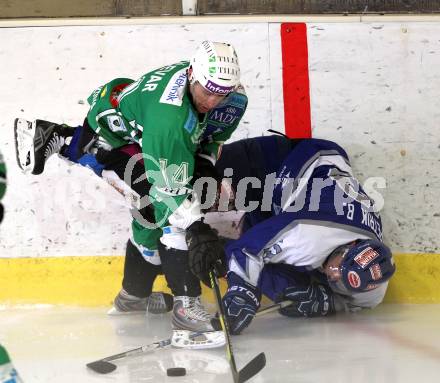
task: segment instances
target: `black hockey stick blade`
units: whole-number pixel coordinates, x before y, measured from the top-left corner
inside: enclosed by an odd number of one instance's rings
[[[162,349],[167,347],[171,345],[172,341],[172,337],[167,339],[166,339],[133,349],[117,354],[86,364],[86,366],[96,373],[103,374],[107,374],[112,372],[118,368],[115,364],[108,362],[111,361],[121,359],[128,357],[135,356],[152,352],[158,349]],[[196,338],[204,333],[202,332],[195,332],[190,335],[190,339]]]
[[[91,370],[100,374],[107,374],[115,370],[118,367],[114,364],[108,362],[115,360],[124,358],[128,356],[136,355],[140,354],[144,352],[149,352],[159,347],[163,347],[160,343],[169,344],[171,343],[171,339],[160,342],[156,342],[151,344],[147,346],[140,347],[124,352],[117,354],[86,364],[86,367],[90,368]]]
[[[87,367],[93,371],[100,374],[107,374],[113,372],[117,367],[115,364],[101,360],[100,360],[86,364]]]
[[[264,352],[262,352],[253,359],[244,367],[238,372],[238,383],[242,383],[245,382],[257,374],[265,367],[266,363],[266,358]]]

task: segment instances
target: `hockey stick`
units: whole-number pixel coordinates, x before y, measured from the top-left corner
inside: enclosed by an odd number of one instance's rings
[[[101,359],[87,364],[86,366],[95,372],[101,374],[107,374],[116,370],[117,366],[109,361],[125,358],[126,357],[139,355],[145,353],[149,353],[159,349],[165,348],[170,345],[172,338],[169,338],[164,340],[152,343],[148,345],[137,348]],[[291,304],[291,301],[284,301],[279,303],[272,305],[258,311],[256,315],[257,317],[264,314],[274,311],[280,308],[285,307]],[[195,333],[190,335],[191,340],[204,333]],[[243,369],[242,371],[248,371]]]
[[[152,352],[158,349],[161,349],[169,346],[172,342],[172,337],[159,341],[124,352],[107,357],[90,363],[86,364],[86,366],[95,372],[102,374],[107,374],[115,370],[116,370],[117,366],[109,361],[111,361],[124,358],[129,356],[133,356]],[[196,338],[204,333],[202,332],[198,332],[190,335],[190,339]]]
[[[258,317],[265,314],[269,313],[288,306],[292,305],[294,302],[289,300],[285,300],[271,305],[264,308],[258,311],[257,312],[255,316]]]
[[[245,366],[242,370],[238,371],[237,368],[233,352],[229,326],[225,318],[224,310],[217,277],[213,269],[209,274],[211,284],[216,300],[219,317],[226,340],[226,350],[233,377],[234,383],[243,383],[258,373],[265,367],[266,359],[264,352],[260,353]]]

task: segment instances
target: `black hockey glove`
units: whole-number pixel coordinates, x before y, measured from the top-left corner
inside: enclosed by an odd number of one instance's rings
[[[186,241],[188,246],[189,256],[189,266],[191,271],[195,275],[204,283],[209,287],[211,287],[209,273],[213,268],[218,277],[223,277],[226,273],[224,250],[222,244],[219,240],[217,233],[207,224],[200,221],[196,221],[187,228],[186,233]]]
[[[228,289],[223,298],[223,303],[225,310],[226,319],[228,322],[231,334],[236,335],[240,334],[245,328],[249,326],[257,311],[260,306],[261,295],[258,291],[257,288],[249,284],[233,272],[229,272],[227,277],[228,281]]]
[[[290,300],[294,302],[293,304],[279,310],[279,312],[283,315],[291,317],[312,317],[327,316],[335,313],[335,309],[333,293],[328,286],[321,284],[313,283],[308,286],[288,287],[284,290],[280,300]]]
[[[217,199],[218,190],[221,180],[221,178],[212,162],[206,158],[196,154],[193,176],[191,183],[194,186],[198,179],[203,178],[210,178],[209,183],[215,182],[216,186],[213,195],[208,195],[208,191],[211,190],[205,180],[204,184],[197,183],[195,190],[200,197],[200,201],[203,206],[207,201],[209,206],[214,205]]]
[[[221,178],[217,171],[217,170],[212,162],[203,156],[197,154],[195,158],[194,170],[193,175],[193,182],[198,179],[202,177],[210,177],[214,179],[217,183]]]

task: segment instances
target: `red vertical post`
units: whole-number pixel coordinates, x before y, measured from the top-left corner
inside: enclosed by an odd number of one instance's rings
[[[305,23],[281,23],[281,32],[282,62],[283,91],[285,126],[285,131],[286,135],[292,138],[311,138],[311,123],[310,100],[308,58],[307,35],[307,28]]]

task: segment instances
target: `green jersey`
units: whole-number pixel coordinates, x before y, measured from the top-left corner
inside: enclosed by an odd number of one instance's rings
[[[148,180],[152,185],[150,196],[154,207],[157,223],[161,226],[165,226],[169,216],[191,192],[190,182],[193,174],[196,152],[202,152],[216,159],[220,145],[229,138],[238,125],[247,105],[247,97],[242,90],[230,94],[214,109],[204,115],[199,115],[191,101],[187,72],[189,62],[185,61],[160,68],[146,74],[136,81],[128,79],[117,79],[97,89],[88,99],[91,106],[88,116],[89,125],[115,149],[129,142],[136,142],[141,146]]]

